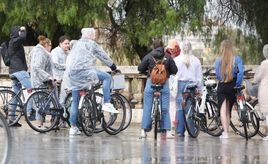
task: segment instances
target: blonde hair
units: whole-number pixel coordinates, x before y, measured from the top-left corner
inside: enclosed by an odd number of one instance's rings
[[[222,79],[221,81],[224,82],[228,82],[232,81],[233,78],[232,73],[233,62],[234,50],[232,43],[230,40],[224,40],[221,42],[219,54],[221,60],[220,71],[220,72]]]
[[[39,44],[43,46],[44,48],[46,44],[50,44],[49,45],[51,44],[51,40],[42,35],[38,36],[38,38]]]

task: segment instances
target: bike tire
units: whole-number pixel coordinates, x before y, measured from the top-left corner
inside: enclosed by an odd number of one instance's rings
[[[7,123],[5,119],[5,117],[0,111],[0,135],[1,133],[0,140],[1,145],[0,150],[0,162],[4,164],[10,163],[9,162],[10,156],[12,145],[12,136],[9,128]]]
[[[199,135],[200,129],[200,121],[196,116],[197,112],[196,114],[195,106],[193,102],[194,101],[189,99],[185,101],[187,102],[186,103],[190,102],[190,106],[188,110],[186,112],[186,109],[183,110],[184,116],[184,120],[185,126],[189,135],[193,138],[195,138]]]
[[[234,107],[231,111],[231,118],[230,125],[236,134],[246,138],[246,136],[245,132],[247,132],[247,137],[248,139],[251,138],[257,134],[259,130],[259,120],[257,116],[254,111],[254,110],[248,102],[246,102],[245,107],[247,112],[243,114],[243,119],[241,119],[242,117],[239,117],[239,110],[234,110]],[[237,106],[237,103],[236,103],[232,106]],[[247,128],[245,131],[245,127]],[[244,126],[245,125],[247,126]]]
[[[115,135],[119,133],[122,129],[124,125],[126,116],[126,111],[125,107],[124,102],[120,96],[116,94],[112,94],[111,97],[111,103],[115,108],[115,109],[119,111],[119,113],[110,113],[111,119],[109,121],[105,120],[105,121],[107,124],[107,128],[104,129],[107,133],[111,135]]]
[[[55,99],[53,97],[49,97],[49,93],[45,91],[36,91],[29,96],[25,105],[24,112],[26,113],[26,107],[28,104],[32,106],[31,107],[33,115],[38,116],[40,119],[42,116],[43,126],[39,127],[36,117],[34,119],[33,116],[29,116],[25,114],[25,119],[28,125],[34,130],[38,132],[43,133],[48,132],[54,129],[54,127],[58,124],[60,116],[60,112]],[[38,112],[38,114],[35,113]]]
[[[23,114],[23,104],[21,100],[13,91],[9,90],[0,90],[0,102],[1,106],[0,107],[3,111],[3,113],[6,119],[9,126],[11,126],[18,122]],[[15,113],[14,111],[15,109]],[[14,102],[15,101],[17,102]]]
[[[130,101],[123,95],[119,93],[117,93],[122,99],[124,102],[126,109],[126,117],[124,125],[122,129],[120,130],[122,131],[128,128],[132,120],[132,107]]]
[[[155,101],[154,102],[153,107],[154,113],[153,111],[154,115],[154,119],[153,123],[154,127],[154,139],[157,140],[158,128],[159,130],[160,123],[159,125],[160,120],[160,116],[159,109],[160,111],[159,106],[159,102]]]
[[[82,101],[82,106],[79,110],[79,118],[83,132],[88,136],[92,136],[94,133],[96,126],[96,118],[95,109],[93,105],[91,100],[91,96],[90,94],[86,94]]]
[[[219,109],[217,103],[211,100],[206,100],[206,105],[205,103],[206,109],[205,107],[206,119],[206,131],[209,135],[217,137],[221,135],[223,131],[222,127],[221,126],[221,122],[220,118]]]

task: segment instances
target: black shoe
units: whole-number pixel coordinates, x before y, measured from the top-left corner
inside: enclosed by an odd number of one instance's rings
[[[19,123],[17,122],[14,124],[9,126],[12,127],[19,127],[23,126]]]
[[[28,116],[29,121],[33,121],[36,120],[35,116],[36,115],[32,114]]]

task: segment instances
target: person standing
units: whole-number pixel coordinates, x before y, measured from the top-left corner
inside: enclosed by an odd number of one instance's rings
[[[29,94],[32,90],[32,85],[31,85],[29,73],[26,71],[28,70],[23,43],[25,43],[26,39],[26,28],[23,26],[13,26],[11,30],[9,45],[8,50],[10,57],[9,75],[12,80],[12,90],[17,94],[23,85],[26,89]],[[12,116],[9,118],[10,124],[15,119],[14,116],[16,111],[16,107],[12,105],[12,111],[8,114]],[[22,125],[18,122],[12,125],[13,126],[19,127]],[[27,111],[31,110],[30,109],[29,110],[27,106]]]
[[[80,39],[75,43],[71,50],[66,62],[66,70],[63,82],[67,84],[69,89],[72,90],[72,101],[70,115],[70,121],[71,127],[69,133],[71,135],[77,135],[81,134],[80,130],[77,127],[78,106],[80,98],[79,91],[82,89],[88,88],[98,82],[99,80],[103,82],[103,93],[104,103],[101,110],[113,113],[119,113],[110,102],[111,98],[110,87],[111,89],[111,82],[112,78],[111,75],[106,72],[96,69],[96,60],[99,59],[109,67],[114,72],[117,68],[113,61],[108,55],[102,48],[102,47],[95,42],[96,36],[96,32],[94,28],[83,28],[81,31],[82,35]]]
[[[268,44],[265,44],[263,48],[263,55],[265,58],[265,60],[261,62],[261,64],[259,68],[258,69],[257,73],[255,74],[253,82],[255,83],[259,83],[258,94],[258,100],[261,112],[265,114],[266,122],[266,132],[268,129],[268,91],[267,93],[268,89]],[[268,141],[268,136],[267,136],[262,139]]]
[[[138,71],[142,73],[146,73],[147,71],[152,70],[155,65],[155,63],[154,59],[157,60],[162,60],[165,62],[163,62],[167,71],[168,75],[168,77],[173,74],[176,74],[177,72],[178,71],[174,61],[170,55],[165,55],[165,53],[162,41],[158,39],[157,39],[153,41],[153,50],[143,58],[141,62],[138,66]],[[144,91],[144,99],[143,101],[144,107],[141,126],[140,138],[146,138],[147,136],[146,132],[150,131],[152,127],[152,120],[151,115],[153,98],[154,90],[150,87],[152,86],[152,82],[150,78],[150,73],[147,74],[147,78],[146,85]],[[169,111],[170,105],[170,97],[169,80],[167,80],[164,84],[162,89],[160,90],[161,94],[161,120],[160,125],[161,135],[163,138],[166,137],[167,131],[171,130],[170,115]]]
[[[177,67],[178,69],[176,76],[177,81],[178,81],[176,105],[177,108],[176,113],[176,120],[175,122],[177,123],[176,130],[176,135],[179,137],[183,137],[185,132],[185,129],[184,114],[183,110],[188,110],[189,106],[187,104],[186,109],[182,109],[182,105],[183,99],[182,94],[185,89],[189,83],[193,82],[197,83],[198,87],[198,89],[201,93],[203,87],[202,80],[202,69],[200,60],[196,57],[194,55],[192,51],[192,46],[190,42],[188,41],[184,41],[182,47],[182,52],[179,56],[174,59]]]
[[[238,87],[241,86],[243,78],[243,62],[240,56],[236,55],[235,56],[233,45],[231,41],[229,40],[223,40],[221,43],[219,51],[219,57],[217,57],[215,61],[215,65],[216,77],[218,81],[217,94],[218,100],[218,104],[220,111],[220,116],[222,125],[224,130],[220,138],[229,138],[228,134],[230,122],[230,113],[233,105],[236,100],[235,94],[234,87]]]

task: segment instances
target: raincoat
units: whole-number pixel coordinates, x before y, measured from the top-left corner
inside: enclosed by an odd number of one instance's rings
[[[66,67],[65,64],[67,55],[62,48],[58,47],[57,47],[51,51],[52,70],[53,74],[53,78],[57,80],[61,80],[63,79],[63,75]]]
[[[72,48],[67,58],[66,65],[66,71],[64,75],[64,80],[68,88],[69,89],[74,90],[78,90],[89,87],[93,84],[97,83],[98,79],[97,75],[95,71],[96,67],[96,60],[99,59],[109,67],[113,66],[113,62],[106,52],[94,41],[90,39],[82,38],[80,38]]]
[[[48,81],[52,76],[52,66],[51,62],[50,53],[41,45],[39,44],[35,46],[31,52],[31,82],[34,88],[42,87],[43,86],[43,82]]]

